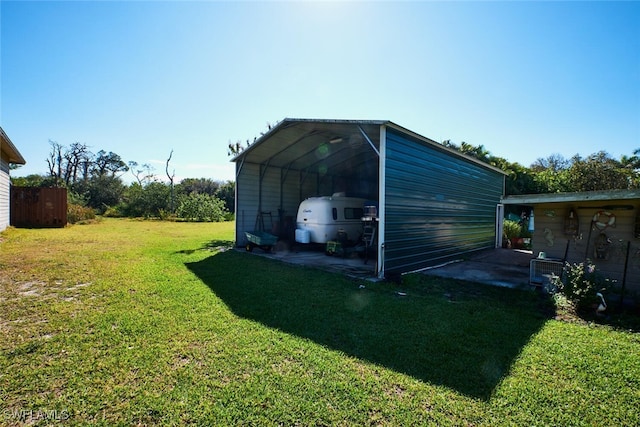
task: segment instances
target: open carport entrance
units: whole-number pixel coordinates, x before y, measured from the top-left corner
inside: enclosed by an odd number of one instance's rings
[[[236,166],[236,245],[245,246],[245,233],[261,229],[277,236],[285,244],[294,242],[295,223],[298,207],[303,200],[315,196],[325,196],[339,193],[376,202],[380,199],[380,139],[381,127],[386,121],[361,121],[285,119],[235,158]]]

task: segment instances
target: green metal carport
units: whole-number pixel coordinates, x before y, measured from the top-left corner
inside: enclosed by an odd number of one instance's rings
[[[433,266],[475,251],[496,247],[496,208],[504,192],[504,174],[501,170],[458,152],[386,120],[287,119],[280,122],[232,160],[236,165],[236,246],[245,246],[245,232],[254,230],[259,212],[273,212],[276,219],[295,218],[300,202],[309,197],[333,194],[337,192],[378,202],[379,232],[375,275],[381,277],[414,271]]]

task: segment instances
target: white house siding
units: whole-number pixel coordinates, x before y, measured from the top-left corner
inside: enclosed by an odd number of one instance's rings
[[[0,162],[0,232],[9,226],[10,220],[10,181],[8,160],[2,154]]]

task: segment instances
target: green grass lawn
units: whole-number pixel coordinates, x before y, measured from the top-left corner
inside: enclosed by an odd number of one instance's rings
[[[549,303],[532,293],[412,275],[399,287],[393,284],[364,282],[317,270],[287,265],[242,251],[226,250],[233,239],[234,223],[198,224],[106,219],[98,223],[58,229],[10,229],[0,235],[0,424],[185,425],[488,425],[640,425],[640,335],[598,325],[560,322],[549,317]]]

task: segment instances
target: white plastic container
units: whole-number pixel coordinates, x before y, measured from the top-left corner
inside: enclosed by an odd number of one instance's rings
[[[310,233],[308,229],[296,229],[295,232],[295,238],[296,242],[306,244],[310,243]]]
[[[296,241],[300,243],[317,243],[324,244],[328,241],[337,239],[338,231],[344,231],[348,240],[355,241],[360,238],[362,231],[362,218],[364,214],[365,199],[341,196],[327,196],[307,198],[299,206],[296,223]],[[300,241],[306,238],[308,232],[309,241]]]

